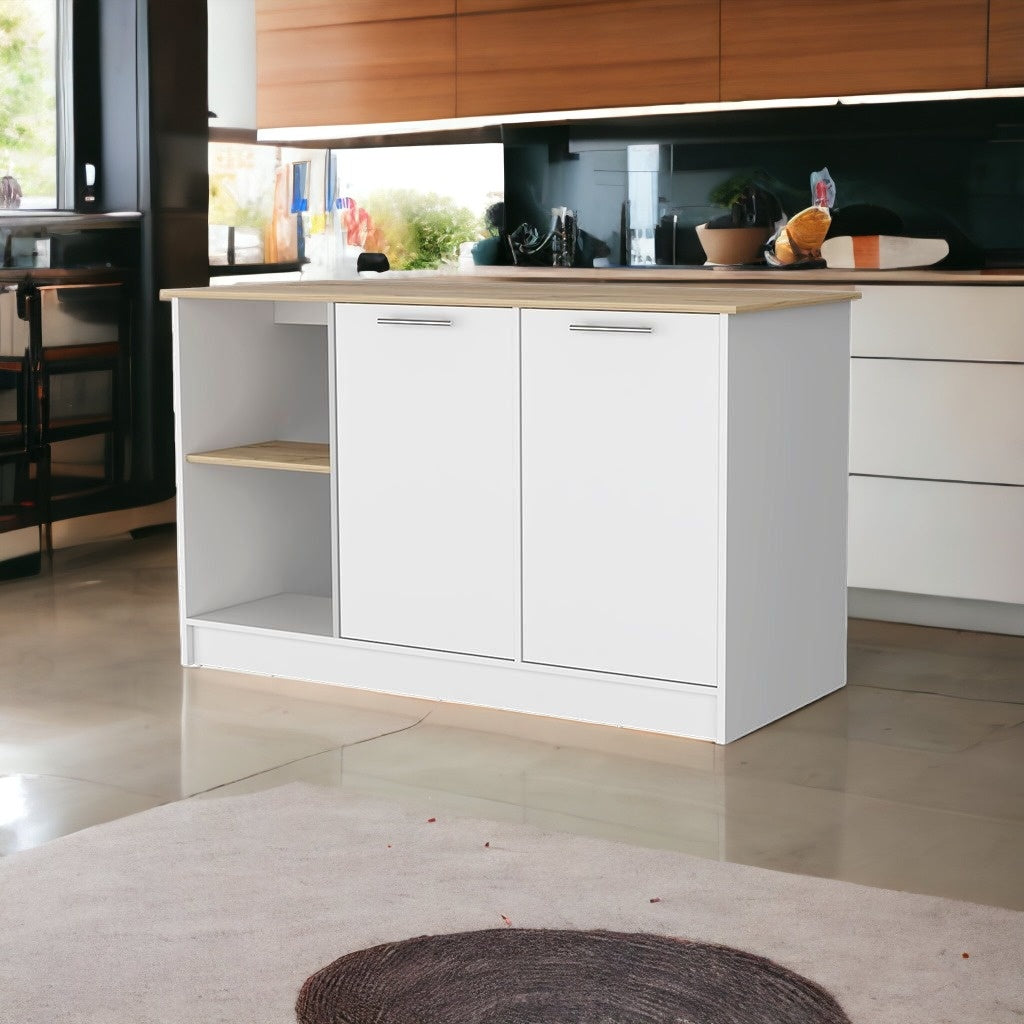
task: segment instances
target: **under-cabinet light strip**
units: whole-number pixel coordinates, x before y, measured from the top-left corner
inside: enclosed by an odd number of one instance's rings
[[[615,118],[644,117],[762,109],[913,102],[1024,97],[1024,87],[948,91],[871,94],[864,95],[754,100],[546,111],[396,122],[266,128],[257,130],[257,140],[261,142],[311,142],[367,136],[482,128],[505,124],[575,121]]]

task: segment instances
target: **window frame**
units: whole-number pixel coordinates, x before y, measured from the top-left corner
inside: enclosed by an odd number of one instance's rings
[[[74,185],[74,131],[73,0],[54,0],[54,52],[55,118],[55,189],[53,206],[0,209],[0,224],[14,218],[43,217],[57,213],[72,212],[75,208]]]

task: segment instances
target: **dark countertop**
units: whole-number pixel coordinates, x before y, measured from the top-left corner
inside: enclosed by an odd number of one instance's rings
[[[142,213],[135,211],[112,212],[106,213],[84,213],[56,210],[9,209],[0,211],[0,231],[29,229],[36,230],[45,229],[59,232],[80,230],[124,227],[141,221]]]
[[[124,280],[135,272],[128,269],[112,267],[48,268],[42,267],[0,267],[0,286],[33,283],[38,285],[99,283]]]

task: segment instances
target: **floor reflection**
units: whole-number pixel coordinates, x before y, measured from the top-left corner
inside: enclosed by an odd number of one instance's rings
[[[176,799],[248,792],[298,780],[381,796],[433,810],[506,820],[783,870],[1024,908],[1024,639],[853,621],[851,627],[849,687],[727,746],[295,682],[178,666],[174,535],[170,533],[58,551],[54,575],[0,584],[5,626],[0,645],[0,855],[25,849],[64,834]]]

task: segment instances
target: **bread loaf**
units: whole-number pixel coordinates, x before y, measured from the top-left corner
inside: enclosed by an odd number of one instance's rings
[[[792,217],[786,224],[786,231],[790,241],[795,248],[806,254],[816,254],[825,238],[831,222],[831,217],[827,208],[812,206],[801,211]]]
[[[781,228],[774,242],[774,254],[779,263],[783,265],[787,265],[796,262],[798,255],[792,245],[786,228]]]

